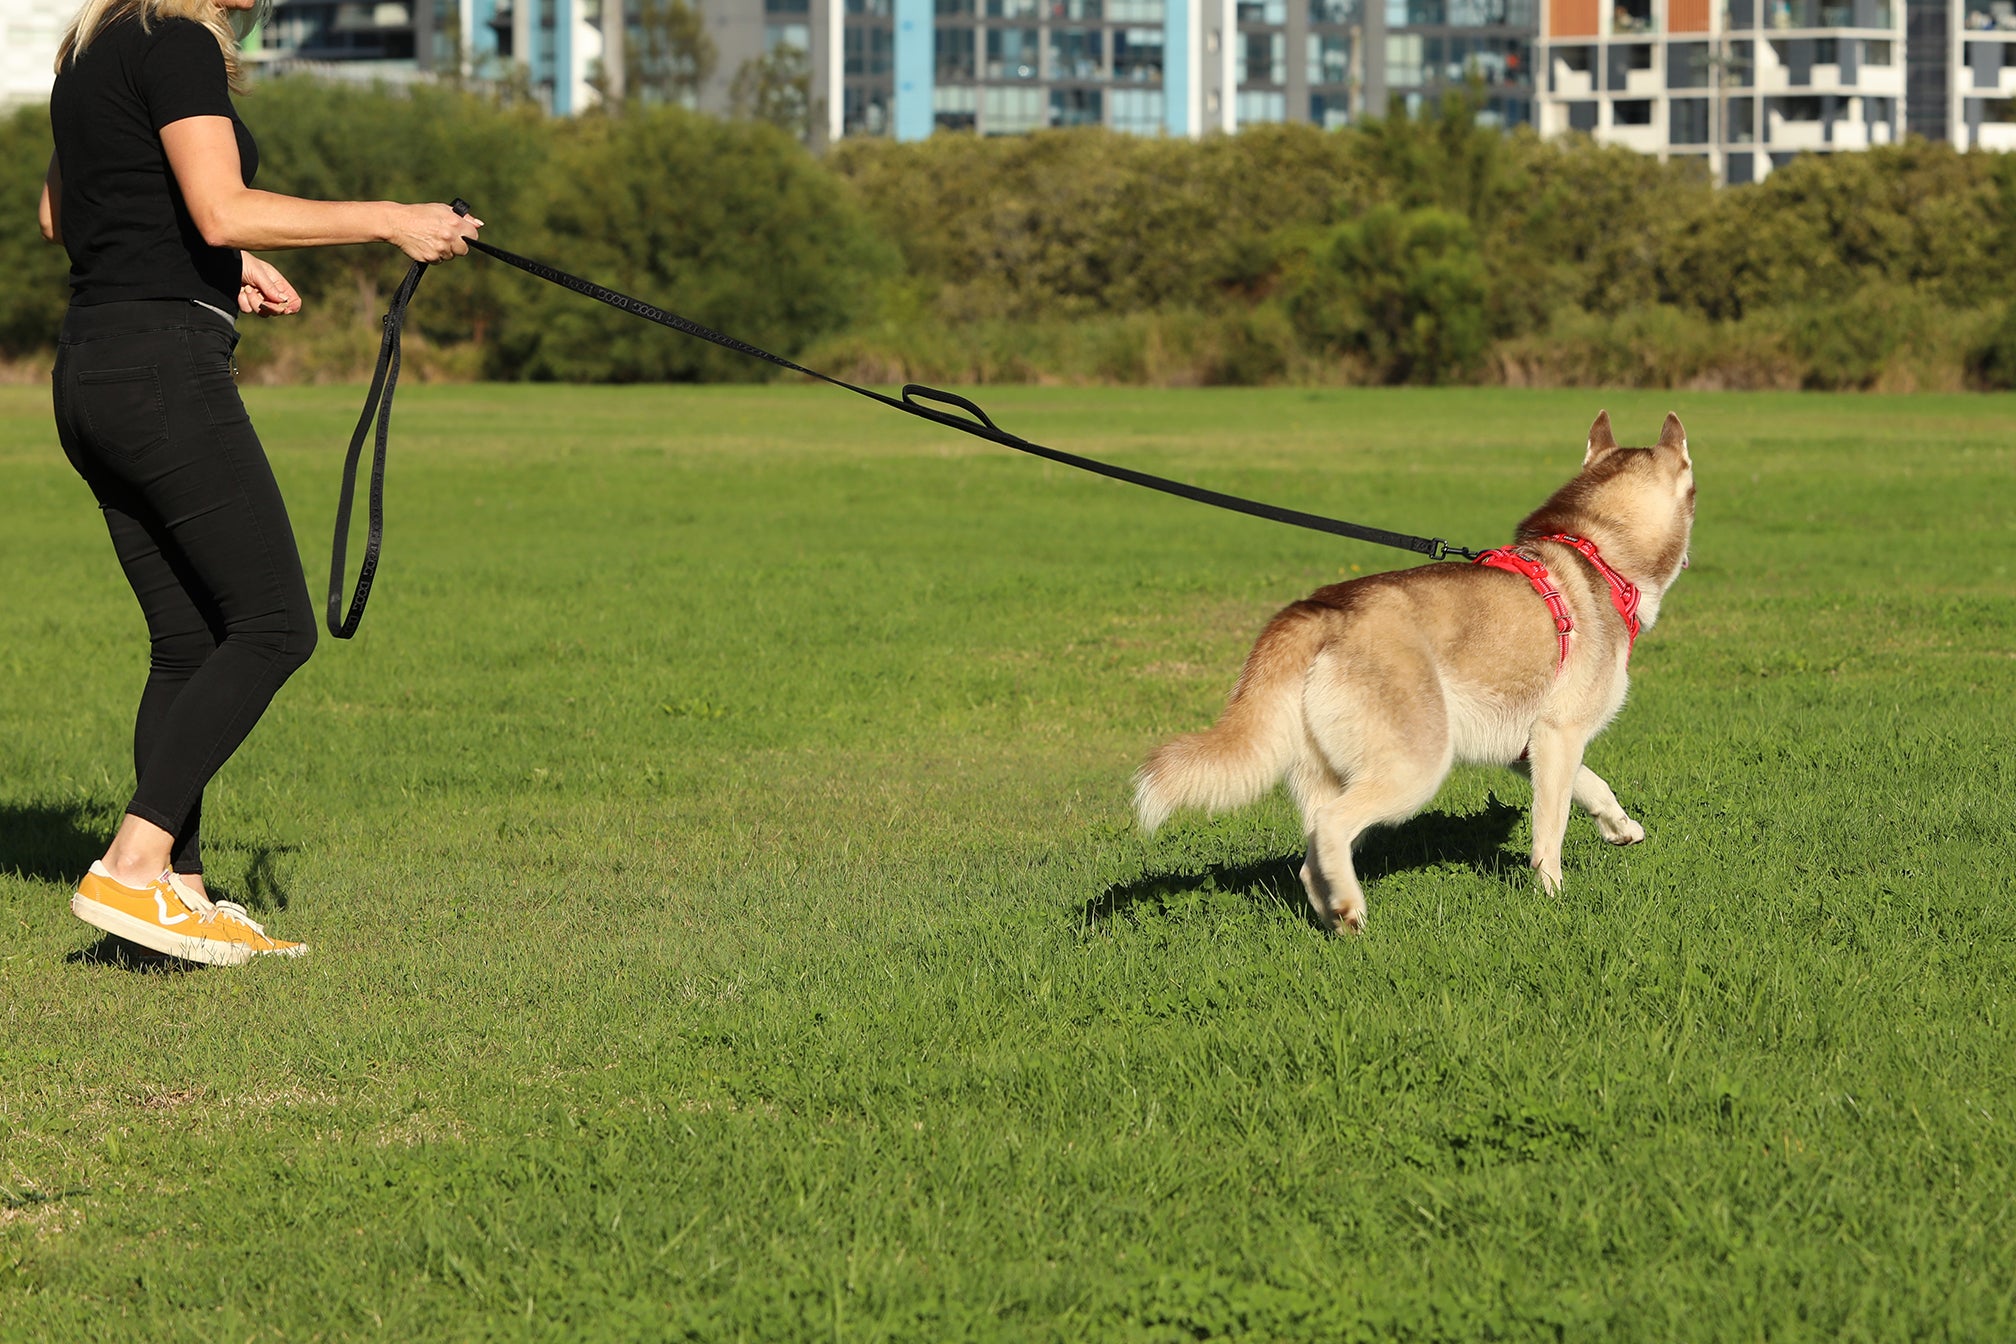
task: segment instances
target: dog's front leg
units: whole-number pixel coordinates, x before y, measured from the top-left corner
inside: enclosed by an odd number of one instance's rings
[[[1574,801],[1585,809],[1598,824],[1600,832],[1608,842],[1620,846],[1638,843],[1645,838],[1645,830],[1641,824],[1626,814],[1609,785],[1584,764],[1576,772],[1573,790]]]
[[[1530,748],[1530,773],[1533,785],[1532,833],[1533,837],[1531,863],[1544,890],[1550,895],[1558,893],[1562,882],[1561,855],[1571,799],[1581,765],[1584,743],[1579,735],[1561,728],[1540,724],[1535,727]]]

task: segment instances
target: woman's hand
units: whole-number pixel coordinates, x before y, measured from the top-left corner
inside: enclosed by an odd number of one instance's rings
[[[475,239],[483,222],[471,216],[459,215],[449,206],[441,204],[394,205],[395,216],[388,240],[416,261],[430,263],[443,262],[467,253],[469,240]]]
[[[238,306],[243,313],[260,316],[290,315],[301,311],[302,302],[298,294],[274,266],[248,252],[242,254],[242,285],[238,295]]]

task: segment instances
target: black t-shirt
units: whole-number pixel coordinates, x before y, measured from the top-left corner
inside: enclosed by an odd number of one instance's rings
[[[211,29],[188,19],[156,20],[144,31],[136,17],[126,17],[106,25],[55,78],[49,109],[62,185],[61,228],[71,265],[72,304],[85,305],[137,299],[193,299],[234,311],[243,273],[239,250],[209,246],[190,217],[159,136],[161,127],[190,116],[226,116],[233,124],[245,184],[251,184],[258,165],[257,146],[232,106],[224,55]]]

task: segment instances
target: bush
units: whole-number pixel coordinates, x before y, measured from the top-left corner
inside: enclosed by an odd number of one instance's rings
[[[830,174],[785,133],[767,124],[721,122],[670,107],[610,118],[586,118],[554,127],[554,156],[526,243],[513,247],[788,357],[821,336],[876,316],[875,287],[892,275],[895,261]],[[767,364],[661,328],[529,277],[516,276],[489,369],[493,376],[578,381],[751,380],[775,371]]]
[[[1450,382],[1474,371],[1486,346],[1486,280],[1473,231],[1464,216],[1431,207],[1409,210],[1383,203],[1357,219],[1338,226],[1304,263],[1286,288],[1286,310],[1297,331],[1316,346],[1363,359],[1382,382]]]
[[[15,358],[39,354],[52,348],[68,301],[68,261],[62,249],[47,244],[38,233],[34,213],[53,148],[46,108],[23,107],[0,120],[0,197],[9,203],[6,227],[0,229],[0,357]]]

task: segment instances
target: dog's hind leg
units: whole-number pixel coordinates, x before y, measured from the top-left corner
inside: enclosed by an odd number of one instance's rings
[[[1333,928],[1363,930],[1367,905],[1352,862],[1352,850],[1368,827],[1405,821],[1430,803],[1453,764],[1453,742],[1447,707],[1439,690],[1432,661],[1417,649],[1389,643],[1337,650],[1317,660],[1305,689],[1305,722],[1311,743],[1336,786],[1335,794],[1304,810],[1309,849],[1302,876],[1312,907]]]
[[[1624,811],[1609,785],[1584,764],[1577,772],[1572,789],[1574,802],[1588,812],[1596,822],[1603,837],[1610,843],[1621,846],[1641,842],[1646,834],[1643,826]]]
[[[1301,874],[1313,908],[1332,927],[1362,932],[1367,914],[1365,898],[1353,865],[1352,848],[1371,826],[1401,822],[1419,812],[1433,798],[1444,772],[1422,763],[1387,772],[1383,777],[1355,780],[1309,819],[1308,856]]]

